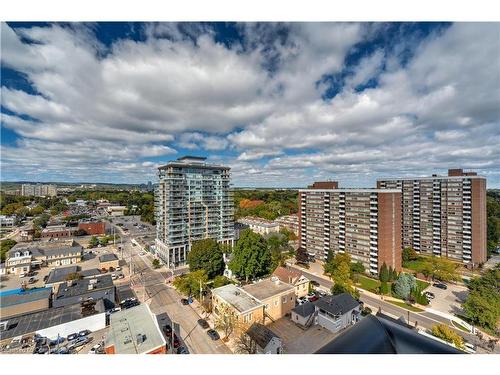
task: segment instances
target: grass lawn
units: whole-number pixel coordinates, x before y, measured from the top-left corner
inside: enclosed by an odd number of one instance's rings
[[[419,308],[409,305],[402,301],[393,301],[387,300],[387,302],[391,302],[390,303],[403,308],[409,310],[413,312],[421,312],[426,311]]]
[[[416,280],[417,286],[421,288],[421,290],[423,290],[429,286],[430,284],[431,283],[421,280],[418,279]]]
[[[419,259],[411,261],[405,262],[404,261],[403,267],[412,270],[417,271],[423,267],[421,266],[427,262],[425,258],[420,257]]]
[[[358,276],[358,281],[357,286],[358,286],[362,289],[364,289],[370,291],[377,289],[377,291],[381,281],[374,279],[361,275]]]
[[[465,332],[469,333],[470,331],[466,328],[457,322],[456,322],[452,320],[451,321],[453,326]]]

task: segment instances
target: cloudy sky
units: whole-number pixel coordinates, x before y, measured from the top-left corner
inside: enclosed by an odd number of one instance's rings
[[[316,180],[337,179],[344,186],[373,186],[378,177],[444,174],[449,166],[475,170],[488,177],[488,187],[500,187],[500,23],[434,23],[430,24],[346,23],[239,24],[219,23],[147,23],[49,24],[1,23],[1,180],[136,183],[155,181],[156,167],[185,154],[207,156],[210,161],[231,165],[235,186],[304,186]]]

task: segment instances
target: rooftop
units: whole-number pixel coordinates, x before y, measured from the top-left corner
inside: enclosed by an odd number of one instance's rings
[[[83,270],[79,271],[79,273],[80,275],[85,278],[86,277],[90,277],[100,275],[101,273],[98,268],[94,268],[92,269]]]
[[[233,284],[228,284],[228,285],[213,289],[212,294],[220,298],[229,304],[239,312],[241,313],[252,310],[261,306],[263,304],[257,300],[242,289],[238,287]]]
[[[49,299],[51,294],[52,288],[33,288],[31,289],[15,289],[3,291],[0,292],[0,304],[3,308],[15,305],[31,302],[43,299]]]
[[[110,330],[106,340],[106,347],[114,346],[114,350],[115,354],[136,354],[147,353],[167,344],[166,341],[159,327],[155,317],[150,310],[147,304],[141,304],[141,305],[117,312],[110,316]]]
[[[280,266],[278,267],[277,267],[273,273],[274,274],[272,275],[277,277],[283,282],[292,284],[296,281],[302,276],[302,272],[299,270],[291,268],[287,268]]]
[[[311,193],[317,192],[322,193],[320,192],[342,193],[350,192],[351,193],[401,193],[401,189],[388,189],[366,188],[340,188],[338,189],[299,189],[299,192],[313,192]]]
[[[78,272],[78,266],[67,266],[69,267],[56,268],[50,271],[46,284],[50,284],[59,282],[64,281],[66,281],[67,276],[70,274]]]
[[[253,340],[262,348],[265,348],[273,338],[280,338],[276,334],[267,327],[261,324],[257,323],[253,323],[247,331],[247,335]]]
[[[78,296],[84,294],[114,287],[113,281],[110,275],[104,275],[91,279],[85,279],[69,281],[66,283],[60,285],[56,294],[55,298],[56,300]],[[91,284],[93,285],[92,289],[88,289]]]
[[[271,278],[247,285],[242,288],[244,290],[258,300],[261,301],[288,291],[294,291],[294,287],[291,285],[283,282],[278,279],[275,280]]]
[[[337,295],[329,295],[321,298],[315,302],[316,307],[334,315],[342,315],[356,307],[359,306],[359,302],[354,299],[349,293],[344,293]]]
[[[310,302],[306,302],[301,305],[296,306],[292,311],[296,313],[300,316],[306,318],[310,316],[315,310],[315,305]]]
[[[108,254],[104,254],[100,256],[99,257],[99,262],[106,262],[118,260],[118,258],[116,254],[112,253],[106,253]]]

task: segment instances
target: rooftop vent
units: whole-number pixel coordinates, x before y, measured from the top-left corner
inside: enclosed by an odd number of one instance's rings
[[[237,290],[233,293],[237,296],[241,295],[239,294],[241,293]]]
[[[94,285],[93,284],[89,284],[88,286],[88,290],[93,290],[94,289]]]

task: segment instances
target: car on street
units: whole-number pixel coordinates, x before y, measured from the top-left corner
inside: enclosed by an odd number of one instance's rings
[[[476,353],[477,349],[477,346],[473,344],[466,342],[464,343],[465,351],[472,354]]]
[[[180,346],[180,342],[176,334],[174,332],[173,342],[173,346],[174,348],[178,348]]]
[[[91,332],[90,330],[86,329],[87,330],[83,330],[78,333],[79,338],[80,337],[84,337],[90,334]]]
[[[435,298],[435,297],[434,293],[427,291],[423,293],[425,294],[424,295],[430,300]]]
[[[119,307],[115,307],[107,311],[109,313],[107,314],[112,314],[116,312],[121,311],[121,308]]]
[[[211,329],[207,331],[207,335],[214,341],[219,340],[220,337],[218,333],[213,329]]]
[[[183,297],[180,301],[182,305],[189,305],[189,303],[188,299],[184,298]]]
[[[177,350],[177,354],[189,354],[189,353],[185,347],[184,346],[180,346]]]
[[[443,283],[434,283],[433,286],[440,289],[445,290],[447,289],[447,285]]]
[[[69,350],[72,350],[76,348],[87,344],[92,341],[93,338],[91,337],[79,337],[71,343],[68,347]]]
[[[68,335],[66,339],[68,340],[66,341],[71,341],[77,338],[78,337],[78,333],[73,333],[69,335]]]
[[[32,284],[36,282],[35,278],[33,277],[31,277],[28,281],[29,284]]]
[[[197,321],[200,326],[204,329],[210,328],[209,327],[209,325],[206,320],[202,319],[200,319]]]

